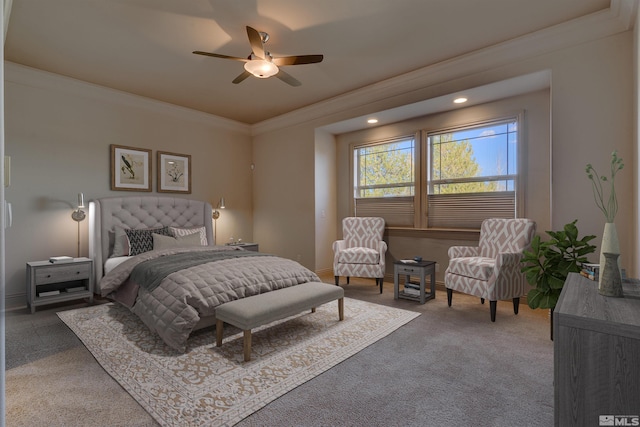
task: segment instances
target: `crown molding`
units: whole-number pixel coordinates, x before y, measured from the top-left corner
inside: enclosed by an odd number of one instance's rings
[[[137,108],[141,108],[156,113],[169,115],[182,120],[195,122],[243,134],[250,135],[251,128],[248,124],[243,123],[195,110],[125,92],[86,82],[69,77],[45,71],[4,60],[5,82],[12,83],[35,88],[54,91],[59,91],[63,88],[65,93],[80,97]]]
[[[611,0],[610,11],[613,17],[618,19],[625,26],[627,30],[631,30],[634,27],[637,14],[638,2],[637,0]]]
[[[252,125],[251,134],[255,136],[308,122],[317,121],[320,126],[330,124],[333,116],[340,120],[376,112],[374,104],[385,101],[399,107],[402,103],[417,101],[416,90],[425,93],[425,88],[473,75],[487,70],[613,35],[630,30],[634,26],[637,0],[612,0],[610,9],[597,12],[504,42],[444,61],[343,94]]]

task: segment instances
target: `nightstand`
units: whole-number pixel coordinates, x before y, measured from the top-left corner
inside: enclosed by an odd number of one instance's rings
[[[89,302],[93,303],[93,260],[86,258],[75,258],[70,262],[52,263],[48,261],[40,261],[26,262],[26,280],[28,304],[32,314],[37,306],[78,299],[89,298]]]
[[[233,243],[228,246],[238,246],[243,248],[247,250],[259,252],[259,244],[257,243]]]

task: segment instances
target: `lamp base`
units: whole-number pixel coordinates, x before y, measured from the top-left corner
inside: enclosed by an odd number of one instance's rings
[[[84,220],[86,217],[86,216],[85,212],[79,209],[76,210],[72,212],[72,219],[79,222]]]

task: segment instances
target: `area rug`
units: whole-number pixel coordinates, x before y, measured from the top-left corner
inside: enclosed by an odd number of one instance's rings
[[[215,347],[215,327],[195,332],[190,338],[186,353],[178,353],[167,346],[127,309],[119,305],[111,303],[57,313],[61,320],[74,332],[102,366],[132,397],[163,426],[225,426],[234,424],[291,390],[336,365],[417,317],[418,313],[345,298],[345,320],[338,321],[337,303],[328,303],[318,308],[315,313],[307,312],[254,329],[252,344],[252,361],[243,363],[243,336],[239,329],[227,326],[222,347]]]

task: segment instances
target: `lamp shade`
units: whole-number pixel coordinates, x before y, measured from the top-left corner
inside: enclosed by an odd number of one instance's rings
[[[257,59],[246,62],[244,65],[244,69],[256,77],[261,78],[267,78],[272,76],[278,73],[280,71],[276,65],[269,61],[261,59]]]
[[[84,200],[84,196],[83,193],[78,193],[78,206],[76,206],[80,209],[81,208],[85,208]]]
[[[213,219],[216,220],[220,217],[220,211],[217,209],[225,209],[225,202],[224,197],[221,197],[215,209],[213,209],[212,216]]]

